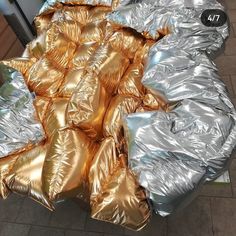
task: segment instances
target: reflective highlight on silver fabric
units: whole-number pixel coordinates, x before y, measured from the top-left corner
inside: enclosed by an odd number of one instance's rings
[[[36,113],[33,104],[33,98],[24,81],[22,74],[15,70],[0,63],[0,158],[19,151],[24,148],[28,145],[38,143],[44,139],[44,133],[43,128],[39,121],[36,118]]]
[[[149,52],[149,57],[142,81],[145,86],[153,92],[169,101],[169,113],[159,111],[140,113],[128,115],[124,122],[125,131],[129,154],[129,166],[133,172],[137,174],[139,183],[145,188],[149,197],[152,201],[155,212],[163,216],[168,215],[187,204],[195,195],[204,182],[215,179],[226,169],[230,159],[230,155],[236,144],[236,116],[235,109],[229,98],[224,84],[220,81],[216,67],[210,58],[221,48],[228,35],[228,24],[218,27],[207,27],[202,24],[200,18],[202,12],[206,9],[223,9],[221,5],[214,0],[161,0],[157,1],[149,0],[123,2],[119,8],[108,16],[109,20],[119,24],[134,28],[139,32],[150,36],[155,39],[159,37],[158,33],[167,28],[169,33],[154,45]]]

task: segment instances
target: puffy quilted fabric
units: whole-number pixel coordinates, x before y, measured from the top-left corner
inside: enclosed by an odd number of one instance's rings
[[[130,29],[117,27],[109,23],[104,17],[111,11],[110,7],[100,7],[64,5],[59,4],[55,11],[52,7],[47,13],[37,16],[35,21],[38,37],[28,44],[23,58],[19,58],[2,62],[5,64],[15,68],[23,73],[28,87],[36,96],[34,104],[47,136],[45,143],[24,152],[17,156],[11,156],[0,162],[0,195],[5,199],[8,194],[7,184],[10,190],[20,194],[28,195],[48,208],[53,209],[52,202],[66,197],[85,196],[91,195],[91,203],[93,218],[112,222],[136,230],[140,229],[146,225],[150,216],[150,209],[143,189],[139,187],[133,175],[127,168],[124,163],[127,156],[122,125],[122,120],[127,114],[147,109],[156,109],[160,107],[159,100],[142,86],[143,65],[146,59],[148,51],[154,41],[145,39],[142,35]],[[102,167],[104,162],[110,162],[106,173],[109,177],[105,182]],[[124,188],[126,192],[123,200],[116,201],[124,192]],[[115,185],[114,192],[109,192]],[[117,211],[109,212],[116,207]],[[110,196],[113,201],[108,203]],[[153,103],[154,99],[156,105],[152,107]],[[101,186],[95,188],[94,184]],[[36,174],[32,174],[34,169]]]

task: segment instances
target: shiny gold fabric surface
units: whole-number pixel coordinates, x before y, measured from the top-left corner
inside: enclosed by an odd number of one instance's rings
[[[117,96],[112,99],[109,106],[104,119],[103,128],[104,136],[107,137],[112,136],[117,144],[119,144],[123,136],[122,127],[123,118],[127,115],[131,113],[134,113],[135,111],[141,103],[141,100],[137,98],[126,95],[127,96]]]
[[[109,7],[104,7],[100,6],[102,7],[93,7],[89,12],[89,17],[90,21],[94,22],[97,21],[101,21],[105,19],[107,14],[110,12],[111,12],[111,8]]]
[[[97,76],[93,74],[86,74],[78,85],[69,102],[67,112],[67,119],[68,123],[78,127],[84,131],[90,137],[94,139],[98,139],[102,137],[102,124],[104,116],[110,100],[110,96],[102,85]]]
[[[62,71],[69,68],[71,60],[73,57],[76,49],[76,45],[72,42],[68,42],[67,46],[62,46],[59,48],[55,48],[48,51],[46,55],[49,60],[53,63],[55,67]]]
[[[22,153],[17,156],[17,160],[6,178],[6,182],[11,191],[15,192],[22,195],[28,196],[34,200],[40,203],[46,207],[51,210],[53,209],[53,205],[48,199],[42,189],[42,179],[41,181],[42,173],[42,168],[44,163],[46,152],[46,145],[40,145],[28,151]]]
[[[143,74],[143,65],[140,63],[136,64],[131,64],[127,70],[120,83],[118,89],[118,93],[121,94],[126,95],[130,95],[141,98],[142,97],[143,97],[145,93],[145,89],[141,82],[141,81]]]
[[[59,69],[52,64],[52,62],[45,57],[43,57],[35,63],[30,69],[26,77],[27,83],[29,87],[30,90],[35,92],[38,95],[43,96],[47,96],[52,97],[50,96],[55,96],[59,89],[64,77],[64,73]]]
[[[39,120],[43,123],[43,122],[45,118],[45,116],[47,112],[47,110],[51,100],[50,98],[37,96],[35,100],[34,101],[34,105],[36,109]]]
[[[146,63],[146,59],[147,61],[149,51],[151,47],[155,42],[154,40],[147,40],[144,46],[138,49],[135,55],[134,59],[134,63],[138,63],[136,64],[142,63],[144,66]]]
[[[59,92],[59,96],[61,97],[65,97],[70,98],[71,96],[75,91],[77,86],[82,79],[83,79],[84,71],[83,69],[77,69],[71,68],[65,76],[64,80],[60,88]]]
[[[91,205],[92,218],[121,225],[134,230],[139,230],[147,224],[151,214],[143,189],[139,187],[134,177],[127,167],[127,149],[122,127],[122,120],[128,114],[138,111],[157,109],[165,107],[165,102],[142,86],[141,79],[143,75],[143,68],[148,52],[154,41],[145,39],[142,35],[130,29],[120,27],[110,23],[106,20],[106,16],[119,1],[106,1],[111,7],[103,6],[104,2],[99,0],[93,1],[92,5],[96,4],[100,6],[79,6],[84,2],[79,0],[64,0],[62,4],[53,5],[54,1],[50,1],[51,5],[45,7],[45,12],[34,19],[38,37],[28,44],[24,53],[24,57],[2,62],[15,68],[24,74],[26,82],[30,90],[35,96],[34,106],[37,112],[38,119],[42,122],[46,136],[45,143],[38,146],[31,147],[14,156],[10,156],[0,160],[0,197],[6,198],[10,190],[23,195],[27,195],[49,209],[53,209],[52,202],[69,197],[76,197]]]
[[[100,46],[91,57],[88,62],[87,70],[90,70],[97,74],[100,80],[103,85],[107,90],[111,94],[115,92],[117,88],[121,78],[128,67],[129,65],[129,60],[120,53],[114,50],[109,44],[105,44]]]
[[[78,21],[71,20],[67,20],[65,21],[61,21],[53,23],[54,24],[58,27],[59,32],[66,36],[66,38],[74,42],[75,43],[79,43],[79,37],[80,39],[82,25],[77,22]]]
[[[76,51],[73,59],[72,62],[73,65],[72,66],[78,69],[84,69],[89,59],[93,53],[94,53],[98,46],[98,43],[94,43],[93,41],[92,43],[88,42],[90,43],[85,43],[79,46]]]
[[[47,110],[47,112],[43,122],[45,129],[47,137],[50,138],[57,130],[61,128],[66,127],[67,123],[66,122],[66,110],[69,99],[65,98],[53,98]]]
[[[81,44],[91,42],[96,42],[100,43],[102,41],[106,34],[106,28],[107,22],[105,21],[101,21],[103,22],[93,22],[89,23],[83,28],[80,39]]]
[[[86,25],[90,20],[89,9],[91,8],[88,6],[64,6],[62,13],[62,14],[66,20],[74,20],[78,22],[83,25]]]
[[[133,59],[137,50],[141,48],[143,48],[142,47],[144,43],[144,39],[142,35],[129,29],[121,29],[113,34],[111,38],[110,37],[109,42],[114,49],[125,54],[128,58]]]
[[[121,157],[118,157],[116,153],[115,143],[112,137],[104,140],[92,163],[89,176],[91,195],[91,214],[92,218],[121,225],[134,230],[140,230],[147,224],[151,215],[151,212],[148,205],[144,191],[141,187],[139,187],[133,175],[129,171]]]
[[[78,130],[66,129],[64,130],[58,130],[54,135],[46,156],[46,158],[43,169],[43,188],[48,195],[51,200],[59,199],[70,196],[71,197],[75,197],[81,190],[81,186],[87,185],[88,177],[88,173],[92,159],[97,149],[97,146],[87,138],[87,136]]]
[[[46,33],[46,40],[45,38],[46,46],[46,51],[48,51],[52,49],[60,49],[61,47],[64,48],[68,47],[68,40],[65,36],[60,30],[57,24],[57,22],[53,23],[52,23]]]
[[[5,179],[13,167],[17,159],[17,156],[15,155],[11,155],[13,156],[10,156],[0,159],[0,198],[6,199],[7,198],[9,194],[9,190],[6,185],[5,183]]]

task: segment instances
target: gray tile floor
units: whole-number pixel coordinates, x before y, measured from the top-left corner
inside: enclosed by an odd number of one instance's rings
[[[231,184],[226,185],[212,184],[205,185],[202,190],[199,197],[186,208],[174,215],[167,218],[162,218],[155,215],[149,225],[141,232],[133,232],[111,224],[100,222],[90,219],[89,214],[80,208],[76,202],[70,201],[65,202],[58,205],[56,211],[52,213],[31,200],[13,194],[5,201],[0,200],[0,236],[97,236],[116,236],[120,235],[133,236],[230,236],[236,236],[236,158],[234,158],[230,168]],[[231,22],[231,35],[227,42],[225,51],[215,60],[223,80],[226,84],[233,101],[236,106],[236,0],[220,0],[226,6]]]

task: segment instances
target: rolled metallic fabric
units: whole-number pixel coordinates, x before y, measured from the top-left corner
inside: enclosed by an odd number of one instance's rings
[[[42,126],[37,118],[35,109],[33,105],[33,97],[29,91],[24,81],[23,76],[19,72],[12,68],[6,66],[0,63],[0,158],[4,157],[19,151],[27,149],[29,146],[34,145],[40,142],[44,139],[44,132]]]
[[[84,69],[87,64],[89,59],[91,56],[95,51],[98,48],[99,44],[97,43],[91,42],[86,43],[82,44],[78,47],[77,48],[75,54],[72,61],[72,66],[76,68],[77,69]]]
[[[89,71],[93,71],[94,73],[98,75],[98,77],[102,84],[110,94],[116,92],[117,88],[122,77],[129,65],[129,59],[124,56],[119,52],[115,51],[109,44],[104,44],[99,47],[91,57],[88,62],[87,70]]]
[[[93,158],[97,149],[97,145],[89,140],[85,134],[78,130],[66,129],[62,130],[59,130],[55,133],[49,146],[43,168],[43,177],[42,175],[43,188],[51,200],[55,200],[60,199],[67,197],[74,197],[79,193],[83,194],[87,186],[88,180],[88,172]]]
[[[123,133],[122,124],[123,120],[128,114],[133,113],[134,113],[141,103],[141,99],[136,98],[131,96],[125,95],[119,96],[119,95],[114,97],[111,101],[104,118],[103,127],[103,132],[105,137],[107,137],[112,136],[117,145],[121,143],[121,139],[123,138]]]
[[[83,69],[76,69],[72,67],[67,73],[65,76],[64,80],[61,86],[60,85],[59,96],[61,97],[65,97],[70,98],[72,94],[76,91],[76,88],[80,81],[82,81],[85,73]]]
[[[118,158],[116,148],[113,138],[106,138],[102,143],[97,153],[94,158],[91,166],[89,175],[91,196],[90,201],[92,213],[91,211],[92,218],[117,224],[121,225],[134,230],[140,230],[147,224],[151,215],[151,212],[148,205],[144,191],[137,183],[134,176],[131,173],[126,166],[121,156]]]
[[[69,100],[70,99],[64,98],[53,98],[50,103],[47,110],[46,114],[44,118],[43,123],[47,137],[50,138],[52,137],[54,133],[56,133],[58,129],[64,128],[67,126],[66,119],[66,111]]]
[[[8,187],[6,186],[5,179],[13,167],[13,166],[17,159],[17,156],[15,155],[11,155],[13,156],[10,156],[0,159],[0,198],[6,199],[8,196],[10,192]]]
[[[63,71],[58,67],[53,64],[51,60],[50,60],[45,56],[40,59],[32,66],[28,72],[26,77],[27,85],[28,85],[30,90],[35,92],[37,95],[44,96],[52,97],[56,95],[58,93],[60,86],[63,81],[64,77],[64,71]]]
[[[86,74],[78,85],[69,102],[67,110],[67,116],[66,114],[68,124],[76,126],[83,130],[90,137],[94,139],[98,139],[102,138],[102,125],[104,116],[110,101],[111,96],[107,92],[99,80],[98,75],[90,74]]]
[[[27,196],[38,202],[52,211],[54,209],[52,204],[42,189],[42,170],[45,158],[46,152],[46,145],[42,144],[28,151],[22,153],[18,155],[17,160],[5,179],[6,183],[10,190],[16,193]]]
[[[143,47],[145,41],[143,36],[135,31],[128,29],[121,29],[114,33],[109,40],[109,42],[114,49],[118,51],[123,53],[126,56],[131,59],[133,59],[137,50]]]
[[[125,73],[120,82],[118,89],[118,94],[127,95],[129,95],[141,98],[145,93],[145,89],[141,82],[141,80],[143,76],[143,65],[140,63],[136,64],[131,64]]]

